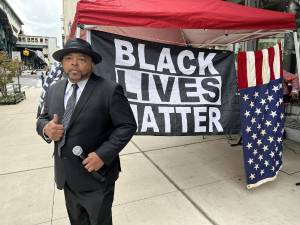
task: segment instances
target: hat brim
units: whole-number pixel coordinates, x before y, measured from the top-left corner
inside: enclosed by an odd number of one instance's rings
[[[87,55],[89,55],[92,59],[95,64],[97,64],[101,62],[102,61],[102,57],[97,53],[93,51],[77,48],[70,48],[66,49],[61,49],[53,53],[53,58],[58,61],[61,62],[64,56],[70,53],[81,53]]]

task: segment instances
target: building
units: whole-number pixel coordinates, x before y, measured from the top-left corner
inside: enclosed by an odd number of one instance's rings
[[[26,67],[30,69],[38,69],[42,68],[46,65],[50,65],[54,63],[54,59],[52,57],[53,52],[54,52],[58,49],[57,42],[57,38],[55,37],[37,36],[20,34],[18,37],[18,40],[16,44],[16,51],[20,52],[22,61],[24,61]]]
[[[74,17],[75,16],[77,3],[80,0],[63,0],[63,19],[62,17],[63,23],[63,32],[62,39],[64,43],[66,39],[67,41],[69,36],[70,35],[72,23],[73,23]]]
[[[17,42],[18,36],[21,31],[21,26],[22,28],[23,23],[6,0],[0,0],[0,51],[4,51],[8,52],[9,55],[12,55],[12,51],[14,51],[16,42]]]

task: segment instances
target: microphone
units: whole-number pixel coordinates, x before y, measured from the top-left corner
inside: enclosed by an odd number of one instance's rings
[[[76,146],[74,147],[73,147],[72,151],[74,155],[78,156],[79,157],[83,160],[87,157],[83,154],[83,150],[81,146]]]
[[[83,160],[87,158],[86,157],[83,152],[83,150],[81,146],[74,146],[72,150],[73,154],[79,157]],[[100,170],[99,172],[95,171],[92,171],[91,173],[95,179],[99,180],[100,182],[104,182],[106,179],[103,174],[100,173]]]

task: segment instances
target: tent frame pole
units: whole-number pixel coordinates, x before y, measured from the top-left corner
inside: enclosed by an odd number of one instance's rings
[[[294,42],[295,48],[296,58],[296,62],[297,72],[298,78],[300,75],[300,45],[298,37],[297,32],[293,32]],[[300,83],[300,79],[299,78],[299,83]]]
[[[78,25],[76,28],[76,36],[74,37],[79,38],[80,38],[80,33],[81,29]]]

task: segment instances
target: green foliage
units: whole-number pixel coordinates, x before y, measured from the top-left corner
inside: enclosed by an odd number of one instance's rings
[[[0,96],[0,105],[6,105],[15,104],[25,99],[26,98],[25,93],[26,92],[19,92],[21,93],[16,93],[5,96]]]
[[[0,90],[2,94],[3,98],[7,96],[7,90],[6,86],[7,84],[12,82],[13,78],[14,77],[15,77],[22,64],[22,62],[17,61],[19,60],[14,60],[10,58],[9,57],[6,52],[2,51],[0,51]]]

